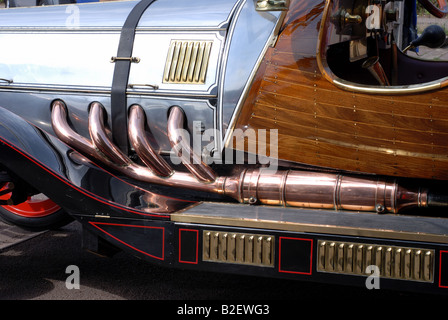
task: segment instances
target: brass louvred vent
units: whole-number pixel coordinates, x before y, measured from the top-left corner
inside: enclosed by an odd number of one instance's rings
[[[274,267],[274,236],[268,235],[263,235],[227,232],[215,231],[206,231],[203,232],[203,260],[206,261],[241,264],[245,264],[268,267]]]
[[[366,275],[366,267],[375,265],[380,273],[379,277],[407,280],[430,282],[434,282],[434,272],[435,254],[434,250],[421,248],[414,248],[358,243],[340,242],[323,240],[319,240],[318,244],[317,261],[317,270],[321,272],[327,272],[360,275]]]
[[[212,44],[212,41],[189,41],[173,40],[171,42],[166,62],[163,80],[164,83],[174,83],[197,84],[204,84],[205,82]]]

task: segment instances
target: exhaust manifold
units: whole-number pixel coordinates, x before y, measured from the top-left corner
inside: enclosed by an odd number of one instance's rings
[[[61,100],[53,101],[51,118],[54,131],[60,139],[79,152],[114,169],[131,178],[148,183],[226,195],[242,203],[340,210],[367,211],[382,213],[397,213],[405,208],[418,207],[427,207],[429,203],[428,190],[419,188],[407,188],[398,184],[396,179],[379,178],[293,170],[275,171],[263,168],[245,169],[237,175],[224,177],[218,175],[207,165],[198,158],[190,148],[190,142],[182,135],[185,116],[183,110],[177,106],[171,107],[167,125],[167,134],[172,147],[177,152],[182,149],[182,154],[178,154],[189,172],[174,171],[170,166],[152,147],[148,140],[145,129],[146,119],[144,109],[137,104],[130,106],[128,133],[130,143],[145,166],[137,164],[113,144],[105,124],[106,119],[104,107],[99,102],[92,102],[89,113],[89,126],[90,140],[76,133],[67,122],[67,107]]]

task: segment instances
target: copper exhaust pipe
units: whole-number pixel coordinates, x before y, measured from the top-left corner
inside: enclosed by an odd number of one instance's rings
[[[407,189],[398,185],[396,181],[380,178],[363,177],[303,171],[275,171],[263,169],[245,169],[238,175],[226,177],[217,177],[213,182],[204,182],[197,179],[192,173],[174,172],[167,178],[156,176],[151,169],[135,164],[112,143],[105,128],[103,107],[98,103],[92,104],[89,116],[89,130],[92,136],[93,144],[73,131],[67,123],[67,114],[64,103],[59,102],[53,103],[52,120],[55,132],[59,138],[71,146],[134,179],[150,183],[173,187],[183,188],[226,195],[242,203],[341,210],[362,211],[372,211],[380,213],[397,213],[406,207],[428,207],[428,191]],[[138,113],[133,111],[130,115],[130,131],[139,130],[139,122],[134,118]],[[171,121],[176,120],[176,124],[170,123],[168,127],[179,128],[180,124],[179,117],[170,117]],[[134,146],[139,154],[148,142],[144,141]],[[140,134],[139,139],[147,139],[144,135]],[[112,162],[113,158],[117,163]]]
[[[131,144],[144,164],[150,168],[152,168],[155,173],[160,176],[167,177],[171,176],[174,172],[170,166],[158,153],[154,151],[152,147],[147,140],[145,136],[145,124],[146,120],[145,113],[141,106],[137,105],[132,105],[130,109],[129,124],[129,139]]]
[[[212,183],[202,183],[190,174],[181,172],[173,172],[170,178],[159,177],[154,174],[152,168],[144,167],[137,164],[128,158],[120,149],[116,147],[107,134],[105,127],[104,107],[101,104],[97,103],[92,105],[89,115],[89,129],[93,143],[110,161],[112,156],[120,161],[118,163],[118,169],[125,174],[137,180],[169,186],[175,186],[202,191],[211,192],[224,193],[222,186],[225,178],[218,179]],[[142,150],[138,150],[138,153],[142,153]],[[133,146],[138,148],[140,146]]]
[[[201,181],[208,182],[214,181],[217,177],[214,171],[202,161],[201,157],[191,150],[189,138],[184,134],[185,132],[184,126],[185,116],[183,110],[177,106],[172,106],[169,114],[167,132],[172,148],[179,157],[186,168]]]
[[[221,177],[216,179],[213,183],[205,183],[198,181],[195,177],[188,173],[178,172],[174,172],[169,178],[159,177],[154,174],[150,168],[137,165],[118,149],[113,147],[113,144],[108,135],[104,126],[104,118],[101,104],[92,104],[89,116],[89,130],[92,135],[96,145],[78,134],[73,130],[67,122],[67,113],[65,104],[60,101],[55,101],[52,105],[52,123],[55,133],[61,140],[80,152],[116,170],[129,177],[141,181],[161,185],[173,187],[177,187],[213,193],[224,194],[224,183],[226,179]],[[109,157],[113,152],[117,152],[114,158],[119,159],[119,163],[113,163]]]
[[[248,170],[241,177],[241,197],[240,202],[247,203],[308,208],[386,213],[397,213],[406,207],[427,207],[427,191],[418,189],[412,190],[399,185],[395,179],[390,179],[341,175],[329,173],[322,173],[307,171],[284,171],[272,173],[255,170]]]
[[[92,157],[96,157],[97,152],[91,142],[71,129],[66,120],[68,118],[67,109],[65,105],[62,101],[57,100],[52,103],[52,112],[51,114],[52,126],[55,133],[59,138],[70,146],[84,154]]]
[[[101,130],[104,126],[105,118],[104,110],[101,104],[97,102],[93,102],[90,108],[89,117],[89,132],[94,146],[109,160],[113,163],[119,166],[127,166],[131,165],[131,160],[127,156],[123,154],[119,148],[114,145],[110,139],[110,137],[105,130]]]

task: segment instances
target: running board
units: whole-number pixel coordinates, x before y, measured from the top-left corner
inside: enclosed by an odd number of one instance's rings
[[[178,251],[179,263],[184,266],[191,265],[206,270],[242,273],[328,283],[366,285],[366,277],[370,275],[381,279],[381,288],[427,292],[448,293],[448,219],[420,216],[386,215],[341,211],[256,206],[237,204],[203,202],[170,215],[178,231]]]
[[[340,211],[292,208],[286,208],[266,206],[253,206],[240,204],[214,203],[203,202],[171,215],[171,221],[182,223],[189,223],[235,227],[262,229],[291,232],[315,233],[348,236],[357,236],[409,241],[419,241],[444,244],[448,244],[448,219],[418,216],[382,215],[366,213],[357,213]]]

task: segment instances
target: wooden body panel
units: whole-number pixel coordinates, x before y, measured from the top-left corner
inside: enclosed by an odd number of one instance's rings
[[[269,49],[255,77],[252,88],[243,105],[237,119],[235,129],[278,129],[278,155],[279,159],[336,169],[386,175],[420,178],[448,179],[448,92],[446,88],[434,91],[401,95],[373,94],[346,91],[337,87],[322,74],[317,61],[316,54],[319,38],[319,29],[326,1],[317,4],[313,1],[298,1],[292,3],[282,31],[275,46]]]

